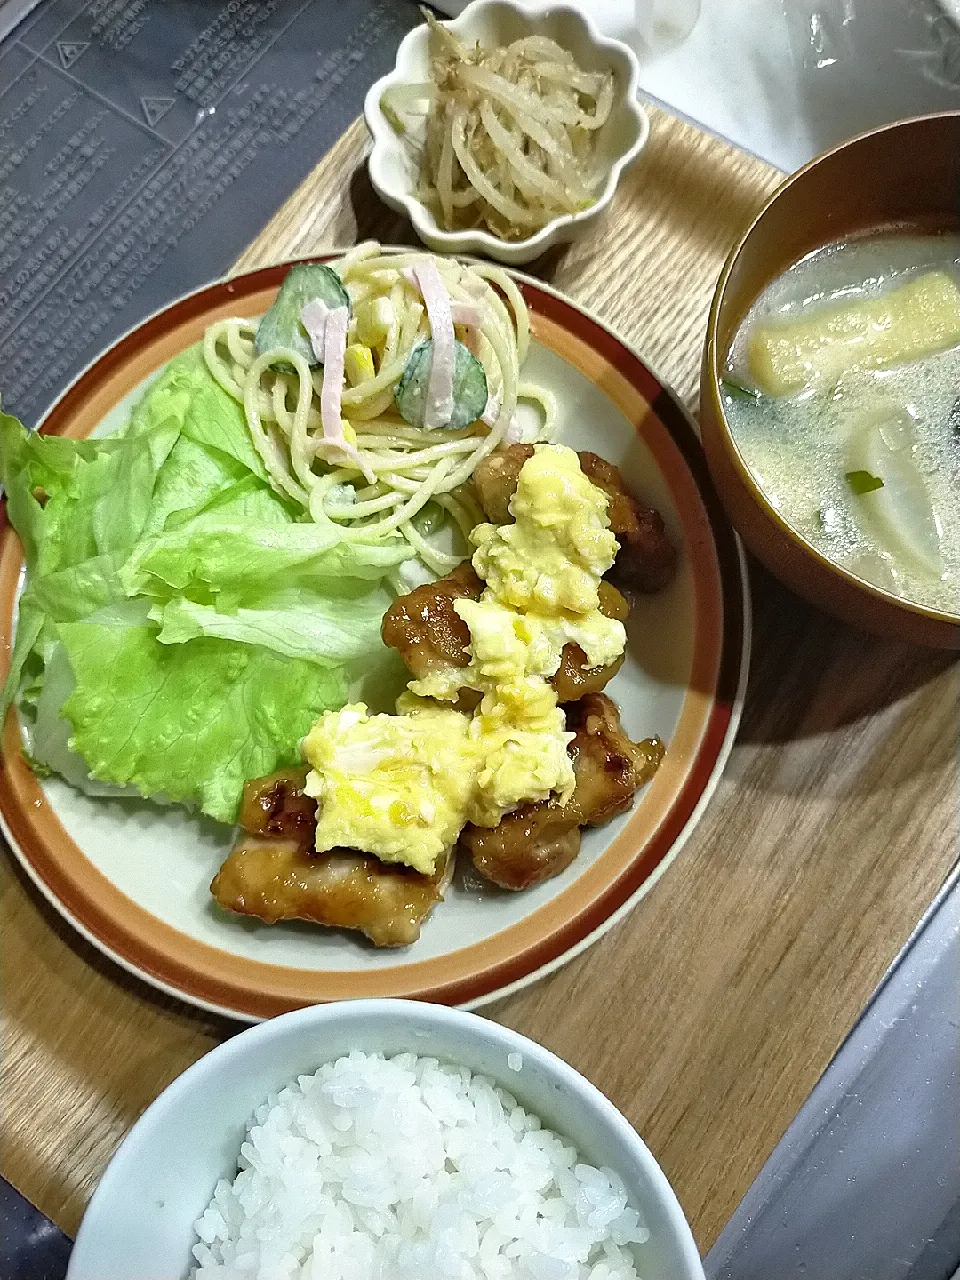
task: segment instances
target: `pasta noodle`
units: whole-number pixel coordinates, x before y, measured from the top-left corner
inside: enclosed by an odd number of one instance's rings
[[[542,419],[536,438],[550,438],[557,410],[547,392],[520,384],[519,373],[530,342],[529,318],[520,290],[505,272],[493,265],[467,265],[417,252],[385,253],[377,243],[364,243],[350,250],[334,267],[352,303],[347,343],[357,342],[357,308],[383,300],[390,322],[374,348],[371,375],[343,388],[340,399],[344,436],[355,456],[324,439],[320,408],[323,368],[312,369],[300,352],[281,346],[258,355],[255,343],[257,323],[246,319],[226,319],[208,327],[203,344],[204,358],[213,377],[244,409],[251,436],[275,490],[299,505],[313,521],[336,523],[344,539],[369,542],[400,535],[433,573],[446,573],[463,558],[438,549],[414,523],[430,502],[464,538],[483,517],[468,485],[477,464],[512,433],[518,398],[534,402]],[[431,336],[425,306],[409,270],[433,261],[451,301],[479,315],[480,325],[457,333],[483,367],[489,395],[486,418],[461,430],[417,428],[404,421],[395,406],[395,395],[416,344]]]

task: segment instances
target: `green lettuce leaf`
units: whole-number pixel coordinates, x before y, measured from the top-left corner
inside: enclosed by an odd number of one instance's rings
[[[201,510],[217,495],[249,477],[260,487],[267,488],[262,482],[232,457],[198,444],[182,434],[157,478],[151,509],[144,530],[146,536],[159,534],[172,520],[192,515]]]
[[[31,434],[13,417],[0,414],[0,478],[7,495],[7,514],[23,545],[28,570],[42,574],[81,561],[98,551],[92,525],[92,503],[109,485],[115,441],[106,446],[100,441],[79,442],[57,437]]]
[[[30,460],[29,437],[21,423],[11,415],[0,413],[0,475],[7,497],[7,516],[20,537],[28,567],[36,562],[42,531],[43,508],[34,496],[27,472]]]
[[[259,494],[261,513],[269,506],[273,512],[264,518],[270,523],[293,520],[297,515],[269,486],[266,471],[252,443],[241,406],[212,379],[197,346],[169,364],[151,384],[136,407],[124,435],[135,438],[156,429],[159,424],[174,422],[179,429],[179,437],[158,477],[144,534],[157,535],[174,519],[188,519],[200,512],[221,494],[244,482]]]
[[[110,556],[98,556],[74,566],[30,580],[20,598],[15,640],[10,669],[0,697],[0,717],[5,716],[7,709],[23,684],[26,673],[33,667],[32,680],[42,684],[46,677],[46,655],[58,642],[57,623],[81,620],[107,605],[125,600],[125,594],[119,582],[117,558]]]
[[[107,605],[126,599],[126,594],[120,582],[118,570],[122,561],[117,555],[98,555],[73,566],[32,579],[21,597],[20,614],[22,619],[25,606],[36,606],[50,622],[76,621],[86,617]]]
[[[119,574],[129,596],[141,594],[164,600],[177,595],[208,603],[216,596],[222,608],[231,609],[266,589],[310,585],[315,592],[338,594],[354,579],[377,583],[387,570],[409,557],[409,550],[401,540],[388,544],[340,543],[334,527],[294,523],[277,527],[229,525],[201,520],[141,543]]]
[[[234,612],[220,612],[216,608],[179,597],[150,613],[161,625],[158,640],[163,644],[180,644],[201,636],[210,636],[263,647],[286,656],[324,665],[350,663],[362,658],[373,663],[381,646],[380,631],[383,614],[390,602],[386,592],[368,591],[345,605],[344,600],[297,588],[291,588],[259,600],[257,608],[239,608]]]
[[[147,531],[154,534],[179,530],[189,525],[195,528],[211,525],[277,526],[295,523],[299,514],[283,499],[251,473],[246,474],[220,488],[211,495],[203,495],[194,506],[181,508],[170,513],[161,527]],[[187,440],[180,443],[191,445]]]
[[[111,601],[123,598],[116,571],[136,544],[146,520],[156,479],[177,438],[180,429],[168,420],[144,430],[138,437],[80,441],[28,433],[17,420],[3,414],[0,418],[0,476],[8,497],[8,516],[21,539],[28,568],[28,585],[21,600],[17,636],[9,672],[0,700],[0,710],[3,714],[20,686],[31,659],[37,656],[41,633],[49,633],[50,623],[81,618]],[[31,610],[39,609],[45,618],[39,628]]]
[[[124,606],[58,628],[76,683],[61,712],[74,728],[69,745],[82,756],[94,780],[135,786],[141,793],[195,806],[224,823],[234,822],[245,781],[299,761],[299,742],[322,711],[341,705],[347,693],[342,670],[292,660],[256,646],[206,637],[175,645],[158,645],[155,628]]]
[[[180,427],[173,419],[158,422],[135,437],[123,436],[83,441],[28,433],[16,419],[0,414],[0,476],[8,496],[8,516],[23,542],[28,568],[41,575],[78,564],[94,555],[108,553],[129,554],[142,532],[150,512],[156,480],[179,436]]]
[[[132,414],[125,435],[136,436],[167,420],[178,422],[182,436],[207,450],[223,455],[266,482],[267,473],[253,443],[241,406],[211,377],[203,358],[201,347],[196,345],[169,363],[159,377],[152,382]]]
[[[5,719],[7,711],[23,683],[31,659],[38,651],[46,620],[43,611],[35,606],[24,595],[21,600],[16,623],[16,629],[10,667],[0,698],[0,725]],[[42,674],[42,663],[39,671],[34,673],[34,680]]]
[[[42,684],[36,703],[35,715],[28,734],[33,766],[40,766],[47,774],[55,773],[77,788],[92,796],[114,796],[135,794],[129,789],[110,783],[93,781],[83,757],[69,746],[72,727],[61,713],[63,704],[73,691],[76,683],[63,643],[56,641],[44,668]]]
[[[125,429],[111,437],[82,441],[31,435],[14,419],[0,414],[0,477],[8,495],[8,514],[24,545],[28,570],[3,708],[16,696],[32,727],[31,746],[37,761],[97,795],[117,786],[192,805],[225,822],[234,820],[244,781],[299,760],[299,741],[322,711],[343,705],[348,675],[362,670],[369,679],[392,665],[378,634],[387,599],[381,580],[410,554],[400,537],[372,546],[340,542],[336,529],[304,523],[303,513],[272,490],[238,404],[213,380],[197,347],[171,363],[147,388]]]
[[[151,513],[155,486],[160,472],[180,436],[180,426],[174,418],[161,421],[138,435],[120,438],[104,469],[103,485],[92,504],[92,529],[97,549],[102,554],[128,555],[144,530]]]

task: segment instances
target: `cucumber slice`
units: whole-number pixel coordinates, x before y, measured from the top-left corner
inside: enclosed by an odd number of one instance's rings
[[[447,521],[448,517],[446,511],[435,502],[430,501],[412,518],[412,523],[417,532],[424,538],[431,537],[441,529]]]
[[[309,302],[317,298],[332,309],[344,306],[350,309],[350,299],[339,277],[330,267],[320,264],[300,264],[290,268],[282,284],[274,303],[260,321],[255,338],[255,347],[258,355],[277,348],[285,348],[298,352],[312,368],[322,363],[316,359],[312,346],[300,321],[301,310]]]
[[[463,429],[477,420],[485,410],[488,398],[487,378],[483,367],[464,344],[457,340],[455,344],[453,387],[454,408],[451,420],[444,426],[453,430]],[[413,348],[395,394],[396,407],[402,416],[411,426],[423,428],[428,385],[433,349],[432,339],[424,339]]]

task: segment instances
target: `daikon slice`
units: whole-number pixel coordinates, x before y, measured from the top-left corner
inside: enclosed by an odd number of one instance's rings
[[[906,412],[894,412],[876,414],[851,435],[847,449],[850,472],[866,472],[882,481],[882,486],[850,497],[849,505],[865,532],[871,532],[882,548],[917,571],[940,578],[944,570],[941,546],[942,523],[926,481],[917,464],[914,430]]]
[[[857,576],[876,587],[894,594],[898,594],[898,584],[896,575],[891,565],[881,552],[874,551],[862,551],[848,558],[844,566]]]

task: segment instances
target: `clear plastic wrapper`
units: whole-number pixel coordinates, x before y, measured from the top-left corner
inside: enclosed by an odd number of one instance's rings
[[[954,0],[780,0],[787,21],[792,54],[799,69],[806,75],[822,72],[859,77],[885,64],[899,69],[901,80],[908,93],[916,82],[960,94],[960,2]]]
[[[655,56],[685,40],[693,29],[700,15],[701,0],[634,0],[637,52],[642,56],[646,54]]]

